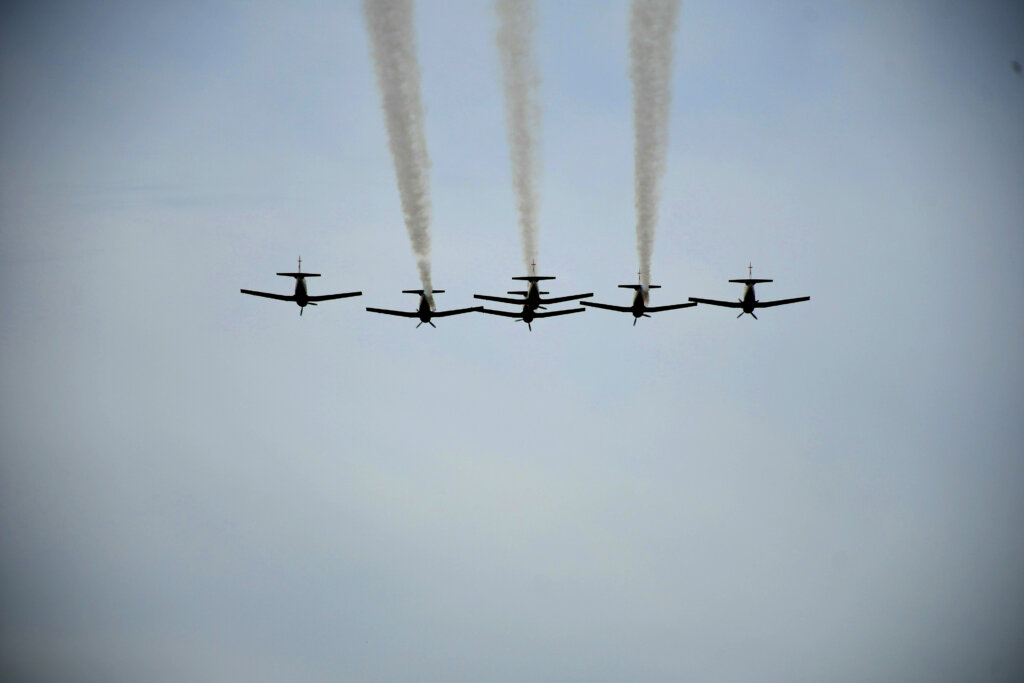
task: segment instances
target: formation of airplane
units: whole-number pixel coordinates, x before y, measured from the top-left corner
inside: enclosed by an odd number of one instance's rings
[[[362,291],[335,294],[312,296],[308,294],[305,278],[312,277],[321,277],[320,273],[302,273],[301,268],[302,260],[299,256],[297,273],[277,273],[278,276],[294,277],[296,281],[294,294],[290,296],[245,289],[240,289],[241,293],[284,301],[295,302],[300,308],[300,316],[307,305],[314,306],[323,301],[358,296],[362,296]]]
[[[592,307],[621,312],[631,313],[634,318],[633,323],[634,327],[638,319],[642,317],[650,317],[650,313],[686,308],[696,306],[696,302],[691,301],[687,303],[653,307],[649,306],[649,289],[661,288],[657,285],[650,285],[646,288],[641,284],[618,285],[622,288],[635,290],[632,305],[628,307],[585,301],[580,302],[582,306]]]
[[[755,294],[755,284],[774,282],[770,279],[756,279],[752,277],[752,264],[748,264],[748,278],[728,280],[745,286],[743,297],[735,301],[729,301],[690,297],[687,303],[658,306],[649,306],[650,290],[661,288],[657,285],[628,284],[618,287],[635,290],[632,305],[627,307],[582,300],[594,295],[589,293],[557,297],[545,297],[549,292],[539,290],[539,282],[556,279],[551,276],[531,275],[511,278],[528,283],[526,290],[508,291],[509,296],[473,295],[477,299],[520,306],[519,312],[492,309],[479,306],[441,311],[435,310],[433,294],[443,294],[445,290],[403,290],[403,293],[417,294],[420,298],[416,311],[404,311],[367,307],[368,312],[420,319],[417,328],[426,323],[435,328],[432,318],[476,312],[512,318],[526,323],[530,331],[534,319],[585,312],[587,306],[632,314],[634,327],[637,320],[653,313],[692,307],[701,304],[741,309],[738,318],[747,313],[757,320],[756,309],[809,301],[809,296],[769,301],[759,301]],[[294,295],[285,295],[242,289],[240,293],[297,303],[302,314],[304,307],[324,301],[362,295],[362,291],[312,296],[308,294],[305,278],[321,276],[317,273],[302,273],[301,268],[302,261],[300,256],[297,272],[276,275],[296,278]],[[580,307],[549,311],[546,306],[571,301],[579,301]]]
[[[744,296],[735,302],[689,297],[690,302],[726,307],[742,309],[737,318],[747,313],[757,320],[754,309],[765,308],[801,302],[810,300],[809,296],[770,301],[757,301],[754,288],[756,284],[774,282],[770,279],[752,279],[752,264],[748,264],[748,279],[733,279],[728,282],[745,284]]]
[[[415,312],[384,309],[367,307],[366,311],[377,313],[412,318],[419,318],[420,322],[415,326],[419,328],[424,322],[436,328],[431,319],[435,317],[443,317],[484,310],[482,306],[442,311],[435,310],[432,294],[444,293],[444,290],[434,290],[429,294],[421,289],[419,290],[403,290],[403,293],[420,295],[419,304]]]

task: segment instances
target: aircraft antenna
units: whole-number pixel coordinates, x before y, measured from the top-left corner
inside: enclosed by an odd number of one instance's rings
[[[298,272],[301,272],[301,262],[302,264],[301,258],[301,254],[298,258]]]
[[[749,263],[748,264],[748,279],[752,279],[752,262],[751,262]]]
[[[536,276],[536,264],[535,259],[531,262],[531,267],[532,275]]]

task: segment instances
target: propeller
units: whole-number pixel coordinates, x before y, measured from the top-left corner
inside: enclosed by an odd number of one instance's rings
[[[648,318],[652,317],[648,314],[644,313],[642,313],[640,317]],[[639,318],[635,316],[634,317],[633,326],[636,326],[637,321]]]
[[[515,322],[525,322],[525,318],[521,318],[519,319],[515,319]],[[528,327],[530,331],[532,331],[532,327],[531,323],[527,322]]]

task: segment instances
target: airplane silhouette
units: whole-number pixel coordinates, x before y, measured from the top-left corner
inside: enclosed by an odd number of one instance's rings
[[[308,295],[305,279],[309,277],[318,277],[322,275],[315,273],[301,273],[301,255],[298,260],[298,271],[293,273],[277,273],[278,276],[284,276],[296,278],[295,293],[290,296],[245,289],[240,289],[241,293],[273,299],[294,302],[300,307],[300,317],[306,305],[315,306],[318,302],[355,296],[360,296],[363,292],[353,292],[313,296]]]
[[[692,301],[687,303],[653,307],[649,306],[649,290],[661,287],[657,285],[650,285],[646,288],[641,284],[627,284],[618,286],[622,288],[635,290],[632,306],[626,307],[586,301],[580,302],[582,306],[592,307],[621,312],[631,313],[634,318],[633,323],[634,327],[638,319],[642,317],[652,317],[648,314],[696,306],[696,302]]]
[[[366,311],[377,313],[412,318],[419,318],[420,322],[415,326],[419,328],[424,322],[437,329],[431,320],[434,317],[443,317],[471,312],[482,311],[481,306],[445,311],[436,311],[434,308],[432,294],[444,293],[444,290],[435,290],[428,295],[424,290],[403,290],[403,293],[416,294],[420,295],[419,305],[415,312],[366,307]]]
[[[514,318],[518,321],[524,322],[528,325],[528,329],[532,332],[532,323],[534,319],[583,312],[587,309],[582,307],[555,311],[539,312],[525,303],[520,313],[490,309],[486,308],[480,308],[481,312],[488,314]]]
[[[752,279],[752,264],[748,264],[748,279],[733,279],[728,282],[745,284],[744,296],[736,302],[689,297],[689,301],[703,304],[742,309],[737,318],[749,313],[753,318],[757,319],[754,309],[765,308],[811,300],[809,296],[773,301],[760,301],[756,299],[754,288],[756,284],[774,282],[770,279]]]
[[[475,294],[474,298],[484,300],[523,306],[533,311],[540,310],[545,310],[545,304],[553,304],[571,301],[593,296],[593,293],[582,294],[551,298],[543,298],[548,292],[539,290],[538,282],[556,279],[551,276],[545,276],[527,275],[529,276],[514,277],[513,280],[529,282],[527,290],[507,291],[511,295],[516,295],[517,298]],[[535,272],[536,266],[535,261],[531,266]]]

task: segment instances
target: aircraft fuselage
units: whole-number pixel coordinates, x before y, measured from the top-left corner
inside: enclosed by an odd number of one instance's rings
[[[542,295],[549,293],[539,290],[538,282],[530,282],[525,293],[521,291],[515,292],[509,292],[509,294],[516,294],[525,295],[523,302],[524,306],[528,307],[532,312],[543,308]]]
[[[647,304],[645,291],[641,289],[637,289],[634,296],[631,313],[636,320],[644,316]]]
[[[741,302],[743,312],[747,314],[752,314],[755,309],[757,301],[755,296],[754,285],[750,284],[746,284],[744,294]]]
[[[309,302],[307,289],[304,277],[297,277],[294,296],[297,304],[301,307],[307,306]]]
[[[541,303],[541,297],[539,289],[536,282],[531,282],[528,287],[525,302],[525,307],[529,308],[531,312],[540,307]]]
[[[417,311],[421,323],[430,323],[433,314],[433,310],[427,297],[424,293],[420,295],[420,300]]]

